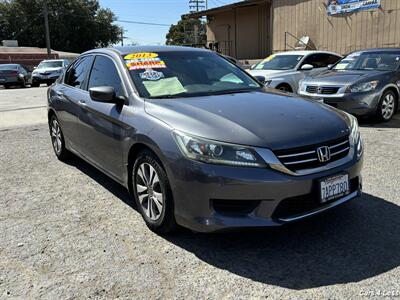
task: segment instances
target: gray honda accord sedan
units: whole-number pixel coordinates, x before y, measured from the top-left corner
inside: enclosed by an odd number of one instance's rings
[[[400,91],[400,49],[394,48],[392,49],[372,49],[352,53],[339,62],[329,70],[310,76],[301,81],[298,93],[303,96],[316,100],[320,100],[330,105],[348,112],[357,116],[371,116],[375,117],[380,121],[389,121],[398,110]]]
[[[179,225],[203,232],[248,227],[276,226],[315,215],[355,198],[361,194],[361,173],[363,154],[363,144],[356,119],[350,115],[329,106],[277,91],[268,90],[248,74],[226,59],[211,51],[184,47],[146,46],[91,50],[78,57],[48,91],[48,113],[50,134],[55,154],[62,162],[74,153],[128,189],[149,228],[160,233],[172,231]]]

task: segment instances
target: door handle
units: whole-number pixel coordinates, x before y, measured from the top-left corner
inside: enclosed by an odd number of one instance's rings
[[[80,100],[79,99],[78,104],[82,106],[86,106],[86,101],[84,100]]]
[[[65,95],[61,92],[59,91],[56,91],[56,95],[60,96],[61,97]]]

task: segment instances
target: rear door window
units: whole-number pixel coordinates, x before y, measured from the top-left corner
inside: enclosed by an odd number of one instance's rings
[[[77,60],[68,70],[65,77],[65,84],[74,87],[84,90],[86,89],[88,74],[92,64],[93,60],[93,56],[86,56]]]

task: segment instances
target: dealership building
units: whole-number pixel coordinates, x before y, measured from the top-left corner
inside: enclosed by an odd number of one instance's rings
[[[341,54],[345,54],[353,51],[368,48],[393,47],[400,47],[400,0],[246,0],[240,2],[211,9],[190,14],[191,18],[207,17],[207,46],[225,54],[241,59],[259,59],[276,52],[302,48],[334,51]]]

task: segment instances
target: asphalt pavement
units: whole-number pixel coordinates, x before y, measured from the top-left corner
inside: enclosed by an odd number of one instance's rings
[[[52,150],[45,118],[37,117],[37,123],[21,122],[1,123],[0,140],[0,299],[20,298],[68,299],[77,298],[170,299],[250,299],[266,298],[279,299],[338,299],[381,298],[379,295],[400,296],[400,196],[399,189],[400,167],[400,118],[385,124],[361,123],[361,130],[366,144],[363,177],[364,193],[363,197],[317,217],[280,228],[217,234],[196,234],[184,229],[172,236],[161,237],[148,230],[134,206],[129,194],[119,185],[77,157],[66,164],[57,160]],[[6,108],[14,113],[20,110],[34,111],[28,107],[44,105],[46,88],[0,91],[0,117]]]

